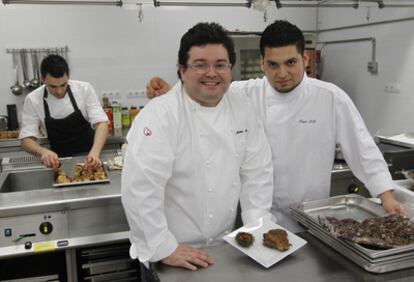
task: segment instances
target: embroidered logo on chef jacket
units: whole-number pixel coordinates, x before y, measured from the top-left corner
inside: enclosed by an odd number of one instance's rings
[[[245,130],[238,130],[234,133],[237,135],[243,133],[247,133],[248,131],[248,129],[243,129]]]
[[[152,131],[147,127],[146,126],[143,130],[144,135],[147,136],[151,136],[152,135]]]

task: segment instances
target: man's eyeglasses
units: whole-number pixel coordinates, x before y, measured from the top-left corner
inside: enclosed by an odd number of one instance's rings
[[[207,73],[210,69],[211,67],[217,73],[224,73],[228,72],[231,68],[232,65],[230,63],[224,62],[215,64],[212,66],[206,63],[203,63],[199,62],[201,63],[188,64],[187,67],[188,67],[195,71],[196,73],[201,74]]]

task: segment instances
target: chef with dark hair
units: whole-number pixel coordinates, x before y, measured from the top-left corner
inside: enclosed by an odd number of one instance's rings
[[[69,68],[65,58],[55,54],[45,57],[41,64],[41,77],[43,85],[28,94],[24,102],[22,114],[22,123],[20,135],[21,145],[24,150],[40,157],[44,165],[57,169],[59,165],[59,157],[65,157],[80,154],[86,154],[85,163],[87,167],[94,168],[101,165],[100,153],[106,141],[108,133],[108,119],[100,104],[94,88],[88,83],[69,79]],[[38,144],[36,140],[40,137],[40,128],[45,132],[50,143],[50,150]]]

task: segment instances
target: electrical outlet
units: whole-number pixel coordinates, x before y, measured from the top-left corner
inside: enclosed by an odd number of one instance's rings
[[[386,93],[394,93],[396,94],[401,93],[401,84],[399,83],[386,83],[384,89]]]
[[[137,94],[137,98],[145,98],[147,97],[146,92],[146,90],[145,89],[141,89],[136,91],[137,92],[136,96]]]
[[[127,98],[129,99],[133,99],[134,97],[134,90],[128,90],[127,93]]]

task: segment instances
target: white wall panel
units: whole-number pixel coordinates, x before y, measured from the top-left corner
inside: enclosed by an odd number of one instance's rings
[[[91,82],[98,92],[119,90],[124,97],[122,103],[127,104],[145,103],[145,100],[133,101],[125,98],[128,90],[145,88],[146,80],[155,75],[160,75],[172,83],[177,80],[176,71],[177,55],[180,37],[188,28],[201,21],[217,21],[229,30],[260,31],[276,18],[287,19],[295,23],[300,27],[307,30],[316,28],[316,9],[301,9],[289,8],[276,10],[273,5],[268,8],[268,21],[264,22],[263,13],[243,7],[160,7],[156,8],[149,4],[143,5],[144,21],[138,22],[138,14],[135,2],[129,2],[122,7],[39,5],[0,5],[0,115],[6,112],[6,104],[15,103],[20,110],[25,95],[17,97],[11,94],[9,88],[13,82],[12,59],[10,54],[6,54],[6,48],[27,48],[69,46],[69,60],[72,78]]]

